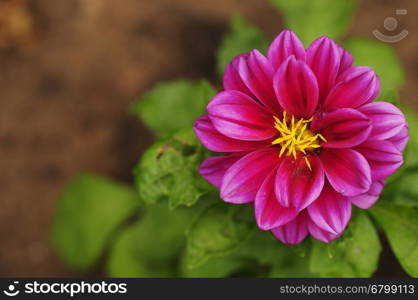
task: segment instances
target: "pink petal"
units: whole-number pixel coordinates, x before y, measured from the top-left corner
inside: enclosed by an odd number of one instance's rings
[[[238,66],[239,73],[242,80],[255,97],[273,113],[279,114],[282,110],[276,97],[274,91],[272,82],[274,74],[273,68],[270,62],[257,50],[252,50],[246,60],[241,59]]]
[[[239,152],[241,153],[236,153],[228,155],[222,156],[218,156],[210,157],[204,160],[200,167],[199,171],[200,175],[208,181],[213,185],[220,188],[222,181],[223,177],[227,170],[236,162],[245,155],[248,153],[244,152]]]
[[[341,234],[347,225],[351,217],[351,204],[348,198],[343,196],[335,191],[328,183],[324,188],[319,198],[307,208],[310,218],[317,226],[326,231],[335,235]]]
[[[345,196],[354,196],[362,194],[369,190],[371,183],[371,172],[370,167],[366,159],[359,153],[351,149],[336,149],[324,148],[320,156],[326,176],[334,189],[339,193]]]
[[[300,60],[296,60],[292,54],[282,65],[281,65],[276,74],[273,82],[276,94],[282,107],[288,114],[297,116],[298,117],[309,118],[314,112],[318,104],[318,87],[316,77],[306,63]]]
[[[224,73],[223,78],[223,85],[225,90],[236,90],[244,93],[250,96],[254,96],[253,95],[242,80],[239,74],[238,70],[239,62],[242,60],[244,60],[248,59],[249,54],[248,53],[244,53],[244,54],[237,55],[227,66]]]
[[[265,230],[269,230],[276,227],[281,226],[287,223],[296,217],[298,213],[295,208],[291,207],[285,207],[279,204],[279,203],[274,192],[274,188],[275,180],[277,172],[277,167],[270,172],[270,173],[264,181],[259,190],[256,196],[255,203],[255,210],[256,220],[258,225],[260,229]]]
[[[388,140],[393,143],[398,150],[402,152],[405,148],[409,140],[409,133],[408,126],[404,126],[399,133],[395,135],[389,139]]]
[[[351,197],[350,198],[351,203],[362,209],[369,209],[378,199],[380,195],[383,190],[385,183],[384,181],[375,181],[377,182],[373,182],[368,192],[359,196]]]
[[[307,55],[306,59],[308,64],[317,78],[319,90],[319,96],[320,102],[325,100],[329,92],[334,85],[339,68],[341,58],[340,51],[338,47],[330,38],[326,37],[321,37],[311,43],[306,53]]]
[[[342,74],[353,65],[354,59],[352,55],[342,47],[337,47],[339,48],[340,56],[340,62],[339,66],[338,75],[339,76]]]
[[[262,148],[267,146],[272,143],[269,141],[248,141],[233,139],[226,136],[217,131],[213,125],[212,122],[208,116],[202,116],[196,120],[195,124],[193,128],[196,135],[202,144],[208,149],[212,151],[219,152],[229,152],[248,151]]]
[[[324,184],[324,173],[321,161],[316,155],[310,155],[308,157],[312,170],[309,169],[303,157],[299,156],[296,160],[291,156],[284,157],[277,173],[275,187],[275,191],[281,205],[288,207],[291,206],[295,207],[299,212],[312,203],[320,194]]]
[[[282,226],[271,229],[274,236],[282,242],[289,245],[294,245],[299,243],[303,241],[306,237],[308,233],[308,226],[309,218],[306,211],[302,211],[296,218]]]
[[[379,95],[381,90],[381,86],[380,79],[378,75],[376,75],[375,84],[373,90],[373,92],[369,100],[369,102],[371,102],[375,99],[376,99],[378,95]]]
[[[289,30],[284,30],[274,39],[269,48],[267,57],[276,71],[282,63],[291,55],[294,55],[297,59],[304,60],[306,55],[304,47],[302,43],[298,38],[295,33]]]
[[[370,137],[372,139],[378,139],[382,140],[391,138],[398,134],[404,127],[406,123],[404,116],[398,108],[392,104],[387,102],[374,102],[360,107],[358,110],[365,114],[372,122],[373,128]]]
[[[356,147],[355,150],[362,154],[367,160],[370,166],[371,170],[372,180],[374,181],[383,179],[389,176],[399,169],[403,162],[403,158],[402,154],[394,145],[394,144],[388,141],[374,140],[370,140]]]
[[[221,133],[233,139],[236,139],[250,141],[259,141],[269,139],[276,135],[277,131],[274,127],[273,116],[269,113],[260,105],[256,103],[253,99],[241,92],[235,91],[223,91],[216,95],[207,106],[207,110],[210,118],[215,128]]]
[[[369,136],[372,129],[371,122],[364,114],[354,109],[345,108],[343,109],[338,109],[324,115],[315,119],[312,124],[312,129],[316,132],[320,133],[326,138],[327,142],[323,144],[323,147],[334,148],[347,148],[358,145],[365,141]]]
[[[367,67],[353,66],[340,75],[338,84],[331,90],[323,105],[325,109],[329,110],[339,108],[356,108],[364,104],[372,101],[377,95],[380,88],[379,79],[373,70]]]
[[[325,243],[328,243],[336,239],[341,236],[342,233],[338,234],[334,234],[322,229],[315,224],[311,219],[308,224],[308,229],[310,234],[316,239]]]
[[[255,151],[248,154],[239,160],[228,169],[223,178],[221,188],[221,198],[226,202],[241,204],[242,203],[248,203],[254,201],[257,193],[260,187],[268,175],[278,164],[280,160],[276,148],[272,147]]]

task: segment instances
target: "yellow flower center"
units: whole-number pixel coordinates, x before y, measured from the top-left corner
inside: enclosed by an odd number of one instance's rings
[[[287,116],[286,112],[283,112],[283,119],[281,120],[274,115],[274,125],[280,134],[280,136],[271,143],[274,145],[280,145],[281,149],[279,154],[280,158],[284,153],[288,156],[292,155],[296,159],[298,151],[299,152],[303,153],[305,161],[309,169],[312,170],[310,163],[307,157],[307,152],[321,147],[321,141],[326,142],[326,139],[320,134],[314,134],[308,127],[313,118],[307,120],[303,119],[296,120],[294,116],[291,117]]]

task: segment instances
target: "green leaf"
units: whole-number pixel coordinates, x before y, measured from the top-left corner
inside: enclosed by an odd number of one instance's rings
[[[408,108],[403,108],[402,110],[404,113],[407,120],[409,126],[410,142],[411,144],[411,141],[414,145],[414,146],[418,147],[418,116],[416,112]]]
[[[252,209],[250,206],[238,205],[233,205],[222,203],[218,203],[205,209],[191,225],[187,233],[187,241],[186,266],[191,269],[199,266],[212,257],[219,257],[229,255],[235,251],[248,239],[255,228]]]
[[[317,274],[310,272],[309,267],[309,257],[302,257],[298,256],[288,251],[283,257],[287,257],[282,263],[273,265],[269,275],[269,277],[276,278],[296,278],[300,277],[304,278],[313,277],[317,277]]]
[[[142,219],[127,229],[116,241],[110,253],[107,265],[107,272],[110,277],[173,277],[178,275],[178,259],[185,245],[185,231],[190,224],[190,221],[196,211],[190,209],[180,208],[175,211],[171,211],[164,205],[155,205],[148,207]]]
[[[210,99],[215,95],[215,91],[207,81],[193,82],[181,80],[159,84],[150,91],[144,95],[132,105],[131,112],[138,116],[157,136],[164,137],[173,133],[182,128],[191,127],[193,123],[197,118],[205,113],[205,108]]]
[[[239,248],[220,257],[216,256],[209,257],[205,262],[192,268],[186,266],[186,260],[184,260],[183,268],[184,276],[189,277],[248,277],[288,277],[312,277],[317,276],[309,271],[309,256],[302,257],[299,252],[298,247],[284,245],[272,236],[270,231],[265,231],[255,230],[248,239],[241,244]],[[304,244],[303,248],[308,247]]]
[[[230,23],[231,30],[223,39],[217,53],[217,68],[219,74],[223,74],[224,70],[227,65],[236,55],[248,52],[254,49],[258,49],[260,52],[265,53],[267,49],[268,44],[267,40],[261,32],[255,27],[249,24],[239,16],[235,15],[231,20],[231,25]]]
[[[312,277],[316,275],[309,271],[308,256],[302,257],[295,251],[295,247],[285,245],[280,242],[268,231],[255,230],[238,248],[222,256],[211,256],[206,261],[199,265],[191,268],[186,265],[187,258],[183,260],[183,276],[188,277],[265,277]]]
[[[238,250],[237,254],[249,258],[253,258],[258,262],[261,269],[265,268],[269,268],[268,276],[273,278],[286,277],[311,277],[315,275],[310,272],[308,267],[309,265],[306,253],[309,249],[310,245],[310,240],[308,239],[298,246],[291,246],[285,245],[273,237],[272,233],[269,231],[263,231],[257,230],[245,244]]]
[[[198,172],[199,165],[209,153],[202,147],[191,129],[186,129],[177,133],[170,138],[164,140],[156,143],[145,152],[134,171],[136,185],[142,200],[148,204],[154,204],[166,199],[168,199],[169,206],[173,209],[180,205],[192,206],[203,195],[208,192],[211,188],[210,184],[201,177]]]
[[[81,270],[85,270],[93,266],[102,254],[109,239],[121,223],[137,212],[139,201],[134,190],[127,186],[92,174],[80,174],[70,182],[59,199],[57,209],[52,228],[51,241],[54,247],[63,260],[75,269]]]
[[[404,82],[404,73],[400,61],[393,48],[386,44],[374,40],[363,38],[354,38],[344,42],[344,47],[353,55],[355,64],[357,65],[368,66],[375,70],[380,79],[381,85],[381,93],[377,100],[381,100],[396,103],[396,100],[391,100],[397,98],[397,91]]]
[[[273,237],[270,232],[260,231],[255,229],[251,236],[242,243],[238,249],[220,257],[215,256],[210,257],[202,264],[191,268],[186,265],[188,258],[184,259],[184,273],[186,277],[223,277],[228,276],[241,277],[250,275],[252,277],[268,275],[272,264],[285,261],[284,252],[285,247]]]
[[[290,1],[286,0],[272,0],[273,5],[275,6],[283,13],[286,26],[294,31],[302,41],[306,45],[318,37],[326,35],[333,39],[339,38],[346,30],[351,20],[351,17],[355,7],[355,0],[341,0],[337,1],[333,0],[294,0]]]
[[[398,89],[394,88],[389,90],[388,89],[384,89],[384,91],[379,94],[375,101],[382,101],[389,102],[397,106],[401,105],[400,104],[399,94]]]
[[[403,206],[398,204],[378,202],[377,204],[372,207],[370,211],[379,224],[383,229],[389,241],[389,243],[401,265],[407,273],[413,277],[418,277],[418,207]]]
[[[241,246],[236,254],[244,257],[250,257],[256,259],[260,265],[268,265],[279,264],[283,262],[284,257],[285,253],[285,249],[290,247],[283,244],[275,238],[270,231],[263,231],[256,229],[249,239]]]
[[[365,212],[357,210],[344,236],[329,244],[322,243],[318,241],[314,241],[310,259],[310,267],[311,271],[317,273],[323,277],[370,277],[376,269],[381,248],[377,233],[372,223]]]
[[[407,147],[405,151],[405,167],[409,168],[418,167],[418,156],[416,155],[418,151],[418,117],[415,111],[407,108],[403,108],[402,110],[405,115],[409,128],[409,139]]]
[[[407,206],[414,206],[418,207],[418,185],[416,184],[418,181],[418,167],[411,168],[404,168],[398,177],[393,178],[387,185],[384,190],[381,196],[381,201],[395,203]]]
[[[186,258],[183,261],[182,277],[191,278],[209,278],[234,277],[238,276],[242,274],[250,274],[254,276],[257,265],[255,261],[241,257],[230,255],[223,257],[212,257],[202,264],[194,268],[188,268],[186,264]]]
[[[406,152],[405,159],[405,165],[408,167],[414,167],[418,166],[418,157],[416,154],[418,151],[418,116],[415,111],[408,108],[403,108],[402,110],[405,115],[409,128],[409,140]]]

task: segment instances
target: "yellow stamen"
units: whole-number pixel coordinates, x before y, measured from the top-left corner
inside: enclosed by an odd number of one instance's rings
[[[279,153],[280,158],[284,153],[288,156],[292,155],[296,160],[297,156],[297,153],[300,152],[304,154],[304,159],[309,169],[312,170],[310,162],[307,156],[309,151],[312,151],[321,147],[321,142],[325,142],[327,141],[323,135],[319,134],[314,134],[308,127],[309,123],[314,119],[312,118],[307,120],[303,119],[296,120],[294,116],[290,117],[287,116],[286,112],[283,112],[283,116],[282,121],[274,115],[274,126],[281,135],[271,143],[274,145],[280,145],[281,149]]]
[[[307,156],[304,156],[304,159],[310,171],[312,171],[312,169],[311,165]]]

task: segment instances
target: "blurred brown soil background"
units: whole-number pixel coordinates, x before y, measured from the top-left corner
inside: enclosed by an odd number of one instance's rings
[[[127,114],[128,106],[135,98],[160,81],[182,78],[208,78],[216,82],[214,53],[227,29],[231,14],[238,12],[272,38],[283,28],[281,18],[268,1],[232,0],[59,0],[0,0],[0,231],[0,276],[79,276],[62,263],[49,246],[48,235],[56,200],[62,188],[72,175],[83,170],[91,170],[128,182],[132,181],[131,170],[141,153],[152,141],[152,137],[135,118]],[[407,82],[401,92],[401,101],[417,110],[418,56],[418,0],[360,0],[348,36],[363,36],[373,38],[372,31],[377,28],[384,32],[383,22],[386,17],[395,15],[395,9],[402,8],[409,10],[407,16],[398,16],[399,30],[406,29],[410,32],[407,38],[393,45],[406,70]],[[379,276],[399,276],[403,274],[393,259],[393,254],[387,250],[382,257],[383,266],[378,272]]]

